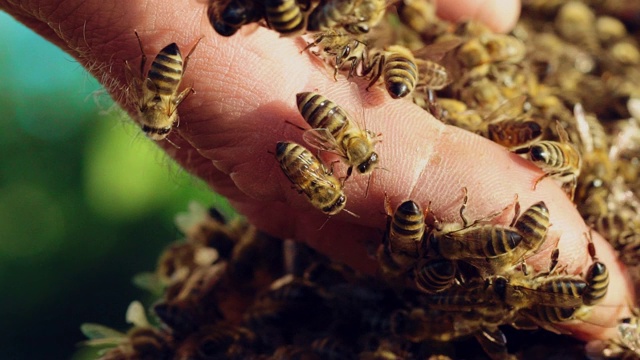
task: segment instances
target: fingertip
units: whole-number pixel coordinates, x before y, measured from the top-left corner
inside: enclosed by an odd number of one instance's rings
[[[438,0],[437,12],[438,16],[453,21],[462,21],[472,19],[483,22],[493,30],[497,32],[505,33],[513,29],[519,17],[521,9],[521,5],[519,0],[464,0],[454,1]]]

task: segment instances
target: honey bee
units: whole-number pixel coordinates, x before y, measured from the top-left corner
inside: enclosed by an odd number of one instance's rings
[[[585,279],[587,284],[587,288],[583,296],[584,305],[591,306],[600,302],[607,294],[609,282],[609,273],[606,265],[598,260],[596,256],[596,251],[591,237],[591,233],[587,233],[588,243],[588,251],[594,262],[588,268]]]
[[[265,15],[265,11],[264,6],[261,2],[252,0],[232,0],[228,2],[224,8],[221,8],[221,2],[214,0],[209,0],[207,11],[207,15],[210,22],[215,31],[220,35],[228,37],[233,35],[244,25],[251,23],[260,21]]]
[[[276,146],[276,157],[284,173],[297,188],[299,193],[305,194],[312,205],[327,215],[334,215],[343,210],[347,200],[347,198],[342,189],[342,183],[330,173],[318,159],[309,151],[300,145],[289,142],[278,142]]]
[[[526,48],[523,42],[519,39],[513,36],[504,34],[498,34],[486,33],[479,36],[468,40],[461,45],[457,53],[458,60],[468,69],[492,63],[517,63],[521,62],[526,54]]]
[[[451,80],[445,67],[433,61],[442,58],[446,53],[459,45],[461,41],[457,39],[453,39],[436,43],[415,51],[415,55],[410,49],[400,45],[390,45],[383,51],[376,52],[372,57],[369,65],[363,72],[364,77],[371,74],[368,90],[383,76],[385,88],[391,97],[396,99],[408,96],[417,88],[428,90],[440,90],[449,84]]]
[[[310,146],[323,151],[333,152],[341,157],[349,166],[345,180],[349,178],[354,167],[361,174],[371,173],[378,165],[379,157],[375,149],[377,135],[368,130],[361,130],[352,118],[338,105],[318,93],[310,92],[303,92],[296,95],[299,112],[312,128],[304,132],[303,137]]]
[[[546,173],[536,180],[533,187],[534,191],[539,182],[543,179],[550,176],[560,181],[563,185],[569,184],[569,188],[567,192],[571,200],[573,200],[577,183],[577,179],[580,174],[582,163],[582,158],[576,147],[569,143],[568,139],[568,135],[558,122],[557,129],[561,142],[544,140],[536,142],[531,145],[514,149],[513,152],[526,157]]]
[[[156,141],[166,139],[173,126],[177,124],[178,118],[177,108],[194,89],[190,86],[178,93],[179,88],[190,56],[202,38],[200,38],[184,59],[176,43],[172,43],[163,48],[154,59],[146,76],[135,77],[132,70],[127,62],[125,62],[125,72],[132,81],[132,86],[134,90],[136,105],[138,112],[137,119],[141,126],[143,132],[150,138]],[[142,54],[140,66],[140,74],[144,74],[146,59],[140,37],[136,31],[136,35]]]
[[[361,33],[367,33],[381,21],[385,14],[385,12],[390,0],[361,0],[354,10],[355,17],[356,21],[345,25],[345,29],[348,31],[356,34]]]
[[[464,188],[465,193],[460,211],[460,215],[463,222],[462,228],[451,230],[459,225],[455,224],[446,224],[443,226],[438,225],[431,229],[427,235],[427,244],[429,248],[443,258],[451,260],[470,259],[491,259],[512,251],[519,245],[523,237],[517,230],[508,226],[485,224],[481,224],[487,220],[483,219],[477,220],[470,224],[463,214],[468,200],[467,190]],[[500,213],[490,214],[489,219]]]
[[[337,80],[337,72],[345,66],[350,63],[348,75],[348,78],[359,75],[357,73],[361,64],[364,65],[368,63],[367,56],[367,47],[365,43],[340,31],[330,29],[314,35],[314,41],[308,44],[304,50],[314,47],[320,48],[322,52],[314,52],[315,55],[320,56],[326,55],[333,57],[334,75],[334,80]]]
[[[352,34],[365,34],[381,20],[384,14],[387,0],[322,0],[318,6],[311,13],[309,17],[308,31],[320,31],[341,28]]]
[[[464,284],[454,284],[443,291],[426,295],[425,301],[429,304],[430,308],[437,310],[457,312],[469,312],[482,307],[493,306],[497,306],[500,302],[498,295],[499,291],[495,290],[495,286],[490,286],[494,283],[498,283],[490,279],[483,281],[477,278],[473,278],[468,282]]]
[[[264,2],[266,19],[268,26],[284,36],[294,36],[302,34],[306,28],[306,17],[302,10],[295,0],[267,0]]]
[[[466,130],[475,132],[483,125],[484,119],[477,111],[468,108],[464,102],[458,100],[447,98],[439,98],[438,103],[442,108],[442,121],[446,124],[452,125]]]
[[[510,226],[517,230],[522,237],[522,241],[513,249],[499,256],[489,259],[472,259],[466,260],[471,264],[477,268],[482,276],[486,278],[496,274],[512,274],[520,262],[522,270],[526,270],[526,266],[525,262],[527,255],[532,255],[538,252],[540,247],[544,241],[550,225],[549,213],[545,203],[541,201],[534,204],[517,218],[519,205],[520,204],[516,203],[516,215]]]
[[[353,19],[353,12],[357,2],[350,0],[322,0],[318,6],[310,13],[308,22],[308,30],[313,32],[334,29],[341,25],[349,19]]]
[[[431,259],[423,262],[414,268],[414,275],[416,286],[422,291],[428,293],[433,293],[440,292],[445,290],[455,283],[456,279],[457,270],[454,262],[446,259]]]
[[[507,148],[512,148],[524,146],[540,139],[542,135],[542,128],[538,122],[526,118],[522,116],[523,108],[526,98],[525,96],[519,96],[506,101],[485,119],[486,125],[486,137],[495,142]]]
[[[402,0],[396,4],[398,11],[398,16],[401,22],[420,36],[425,43],[429,43],[433,41],[434,35],[442,33],[446,31],[446,25],[444,22],[440,21],[436,14],[436,7],[433,1],[427,0]]]
[[[420,206],[413,201],[409,200],[402,203],[391,216],[388,202],[385,200],[385,206],[389,215],[386,237],[387,244],[391,253],[394,258],[403,259],[400,263],[414,262],[420,255],[420,249],[425,229],[425,215]]]
[[[589,285],[583,280],[575,276],[567,275],[548,275],[544,274],[544,276],[537,276],[530,279],[517,279],[513,277],[509,279],[498,275],[494,281],[494,288],[500,295],[506,304],[519,308],[525,308],[537,305],[567,308],[576,308],[583,305],[583,297]]]

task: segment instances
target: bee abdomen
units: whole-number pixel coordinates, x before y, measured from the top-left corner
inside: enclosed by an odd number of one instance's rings
[[[304,29],[305,24],[304,17],[301,10],[296,3],[295,0],[271,0],[266,2],[266,17],[270,27],[282,34],[287,35],[296,33]]]
[[[576,306],[581,305],[583,295],[587,289],[587,283],[580,279],[551,279],[543,283],[535,290],[553,294],[555,295],[544,305],[571,306]]]
[[[391,56],[385,66],[384,72],[384,76],[386,87],[392,97],[399,98],[406,96],[414,90],[417,80],[417,72],[418,72],[416,64],[408,58],[400,56]]]
[[[607,293],[609,282],[609,274],[605,264],[598,261],[596,261],[589,267],[586,278],[588,286],[583,296],[583,301],[585,305],[593,305],[601,301]]]
[[[523,236],[523,241],[530,250],[536,250],[542,243],[547,233],[549,225],[549,213],[545,203],[541,201],[533,205],[522,214],[514,226]]]
[[[572,319],[575,312],[577,308],[571,307],[566,308],[564,307],[547,306],[539,305],[535,305],[531,310],[534,316],[546,322],[552,323],[556,323],[568,321]]]
[[[156,57],[153,62],[147,76],[155,86],[157,92],[161,95],[173,95],[179,86],[183,72],[183,61],[178,47],[174,42],[164,48]]]
[[[338,105],[318,93],[308,92],[304,92],[296,95],[299,112],[312,128],[325,128],[334,136],[342,130],[347,123],[349,117],[347,113]]]
[[[455,265],[452,261],[444,259],[437,259],[425,263],[421,266],[417,267],[414,272],[416,281],[416,286],[423,291],[429,293],[433,293],[442,291],[450,287],[455,279],[456,271]]]
[[[492,227],[492,233],[495,236],[491,236],[490,241],[487,241],[485,249],[485,254],[489,257],[493,257],[501,255],[506,253],[516,248],[522,240],[522,236],[516,231],[511,230],[506,228],[498,227]]]
[[[421,239],[424,232],[424,217],[418,204],[410,200],[401,204],[396,211],[393,217],[393,220],[391,226],[392,237],[396,236],[404,238],[409,238],[417,242]]]

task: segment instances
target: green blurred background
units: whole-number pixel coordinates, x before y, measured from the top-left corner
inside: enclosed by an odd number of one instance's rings
[[[85,351],[78,352],[77,343],[85,339],[78,327],[85,322],[95,322],[121,330],[127,328],[124,319],[126,308],[131,301],[138,299],[148,304],[153,301],[146,292],[135,287],[131,280],[136,273],[152,270],[163,247],[181,236],[172,222],[175,214],[186,210],[189,201],[195,200],[207,205],[226,206],[225,202],[209,191],[205,185],[184,173],[159,151],[153,143],[140,135],[140,131],[118,111],[105,112],[111,105],[108,95],[100,92],[101,86],[73,59],[4,13],[0,12],[0,78],[3,90],[0,100],[0,282],[3,291],[0,300],[0,359],[81,359],[93,357]]]

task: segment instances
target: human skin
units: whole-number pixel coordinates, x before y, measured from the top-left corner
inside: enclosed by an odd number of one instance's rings
[[[541,252],[527,259],[528,264],[541,272],[548,268],[550,251],[557,245],[560,251],[560,262],[572,275],[584,272],[592,261],[587,252],[586,226],[572,203],[552,179],[546,177],[533,190],[533,183],[543,174],[537,167],[497,145],[476,135],[443,124],[406,100],[392,100],[383,89],[376,87],[367,92],[344,79],[334,83],[331,71],[309,53],[300,53],[306,42],[300,38],[280,38],[277,33],[263,28],[249,27],[230,38],[221,37],[212,30],[205,15],[205,5],[194,1],[156,1],[114,2],[92,0],[24,1],[0,0],[1,8],[73,56],[101,82],[116,100],[133,114],[124,67],[127,60],[136,72],[141,53],[133,30],[139,33],[149,60],[166,44],[177,42],[184,55],[203,36],[188,65],[183,84],[193,85],[197,93],[190,96],[179,106],[180,123],[169,135],[170,142],[160,141],[156,143],[188,171],[203,179],[218,193],[228,198],[235,209],[260,228],[276,236],[300,240],[340,261],[370,273],[376,272],[376,264],[370,255],[372,246],[381,239],[386,219],[384,204],[385,193],[393,208],[409,198],[426,207],[428,203],[434,215],[442,222],[458,222],[464,187],[468,188],[469,198],[466,214],[469,219],[481,218],[513,203],[516,194],[523,210],[543,199],[550,211],[552,227]],[[287,121],[304,128],[305,123],[296,109],[295,94],[303,91],[316,91],[343,106],[370,130],[382,134],[382,142],[377,145],[383,169],[374,170],[366,197],[365,190],[370,177],[355,174],[344,184],[348,200],[346,208],[358,217],[343,212],[329,218],[310,205],[306,198],[295,190],[279,168],[273,154],[277,141],[302,141],[302,132]],[[608,296],[593,311],[592,318],[566,326],[572,333],[583,339],[605,338],[613,335],[615,320],[628,314],[627,301],[632,298],[628,276],[609,245],[598,234],[592,233],[598,258],[607,265],[611,278]],[[438,13],[451,19],[480,18],[498,31],[508,31],[520,12],[516,1],[443,0]],[[507,224],[512,218],[510,207],[496,221]],[[335,164],[336,174],[345,174],[345,165]],[[325,154],[323,160],[330,161],[336,158]]]

